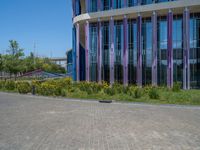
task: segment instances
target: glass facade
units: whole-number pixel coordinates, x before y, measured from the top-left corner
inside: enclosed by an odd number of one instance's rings
[[[119,9],[124,7],[125,6],[124,4],[124,0],[101,0],[101,10],[105,11],[106,10],[110,10],[110,9],[112,5],[113,9]],[[140,5],[145,5],[154,3],[158,3],[172,1],[176,1],[174,0],[141,0],[141,2],[140,2],[137,0],[127,0],[127,6],[130,7]],[[88,4],[89,8],[89,12],[97,12],[98,10],[98,0],[91,0],[87,1],[89,2]],[[75,1],[79,1],[81,0],[77,0]],[[80,6],[80,5],[81,4],[77,5]],[[113,1],[113,5],[112,3]]]
[[[138,4],[137,0],[128,0],[128,7],[136,6]]]
[[[166,85],[167,83],[167,22],[166,17],[158,17],[158,32],[157,30],[158,37],[157,35],[158,39],[158,58],[157,56],[158,62],[158,75],[157,73],[158,81],[158,85]]]
[[[114,61],[114,76],[115,82],[119,83],[123,83],[123,22],[121,21],[115,21],[114,28],[114,54],[115,52]]]
[[[110,2],[112,1],[108,0],[102,0],[102,4],[103,10],[109,10],[110,8]]]
[[[142,28],[142,71],[143,81],[143,85],[146,85],[151,84],[152,78],[151,72],[152,68],[152,27],[151,18],[146,18],[148,19],[143,19]]]
[[[94,24],[90,24],[90,30],[89,28],[90,32],[89,30],[90,36],[89,34],[90,39],[89,42],[90,40],[89,44],[90,42],[89,49],[89,66],[90,70],[89,68],[90,72],[89,75],[90,81],[92,81],[96,82],[97,80],[97,57],[98,41],[98,27],[96,23],[92,23]]]
[[[115,9],[118,9],[123,7],[124,5],[124,0],[114,0],[114,4],[113,5]]]
[[[191,87],[194,88],[199,88],[200,86],[200,14],[191,14],[190,19],[190,62],[190,79]]]
[[[128,23],[128,83],[131,84],[136,84],[136,78],[137,74],[136,76],[137,66],[137,27],[136,20],[129,20]]]
[[[74,8],[75,6],[74,11],[74,15],[77,16],[81,14],[81,7],[80,0],[75,0]]]
[[[102,25],[102,30],[101,28],[102,32],[102,65],[101,63],[102,70],[101,68],[102,72],[102,80],[107,82],[108,84],[110,81],[110,62],[109,55],[110,57],[109,46],[110,45],[109,38],[109,22],[104,22]]]
[[[173,19],[173,76],[174,82],[181,82],[182,84],[183,78],[183,39],[182,41],[183,37],[182,35],[183,25],[183,20],[181,15],[179,16],[174,16]]]
[[[98,3],[97,2],[99,1],[95,0],[90,0],[89,5],[89,12],[97,12],[97,5]]]
[[[166,21],[168,14],[151,14],[147,17],[142,15],[142,27],[140,32],[140,28],[137,27],[137,17],[126,16],[115,17],[111,18],[105,17],[101,23],[101,28],[99,28],[97,21],[92,20],[89,24],[89,33],[87,29],[88,36],[83,37],[84,33],[80,34],[80,47],[81,51],[79,56],[80,62],[80,67],[84,68],[84,58],[88,58],[87,67],[89,63],[89,72],[87,72],[87,77],[92,81],[97,82],[99,74],[101,76],[100,80],[113,83],[113,82],[126,84],[127,78],[128,78],[128,85],[141,83],[141,80],[137,82],[137,72],[141,71],[140,64],[142,64],[142,73],[141,77],[143,86],[152,84],[152,80],[160,86],[166,86],[169,82],[179,82],[184,85],[189,83],[188,76],[190,79],[190,88],[200,88],[200,13],[194,13],[190,10],[188,13],[186,8],[185,11],[178,14],[174,11],[172,23],[172,35],[167,31],[171,31],[171,23]],[[113,8],[124,8],[124,0],[101,0],[101,10],[109,10],[113,5]],[[92,12],[97,11],[97,4],[98,0],[89,0],[90,3],[88,9]],[[141,0],[142,5],[162,2],[166,2],[169,0]],[[75,5],[73,5],[77,14],[80,13],[80,0],[75,0]],[[76,30],[74,25],[73,34],[73,49],[76,49],[77,45],[76,40]],[[76,79],[76,65],[73,64],[73,68],[69,62],[68,70],[73,70],[73,78]],[[138,5],[138,0],[127,0],[127,4],[129,7]],[[189,59],[188,61],[186,56],[188,45],[184,45],[183,39],[189,42]],[[155,27],[156,33],[153,34],[152,16],[157,16],[157,20],[153,18],[155,23],[157,23]],[[138,55],[138,50],[142,50],[142,63],[136,59],[140,58]],[[89,37],[87,46],[89,49],[85,52],[85,46],[82,42],[87,41],[85,37]],[[170,44],[172,44],[173,58],[168,61],[171,54],[168,50],[168,48],[171,50]],[[186,16],[190,13],[190,21],[185,22],[183,16]],[[76,51],[73,50],[72,55],[74,63],[76,60]],[[128,63],[126,61],[125,50],[126,46],[128,51]],[[98,75],[98,70],[97,66],[99,60],[100,61],[101,71]],[[125,23],[127,22],[127,38],[124,38],[125,34]],[[141,49],[138,45],[140,33],[141,33]],[[155,48],[154,53],[158,56],[153,58],[153,48]],[[183,65],[187,66],[189,62],[189,68],[184,69]],[[187,34],[183,33],[187,31],[190,35],[188,40]],[[80,23],[80,30],[85,27]],[[97,59],[99,54],[101,54],[101,60]],[[83,80],[84,78],[85,72],[80,70],[80,73],[83,72]],[[128,22],[123,20],[123,18],[127,17]],[[171,75],[171,70],[173,70],[173,78]],[[156,71],[153,75],[152,69]],[[98,50],[101,45],[101,51]],[[169,64],[172,60],[173,64]],[[124,42],[127,42],[127,47]],[[125,66],[128,65],[128,70]],[[153,36],[155,39],[153,42]],[[172,37],[172,43],[170,42]],[[174,81],[171,81],[172,77]],[[82,63],[83,67],[81,67]]]
[[[142,5],[150,4],[154,2],[153,0],[142,0]]]

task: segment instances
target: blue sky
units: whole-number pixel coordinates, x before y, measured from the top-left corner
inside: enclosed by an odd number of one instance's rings
[[[71,32],[72,28],[72,15],[71,0],[0,0],[0,52],[5,54],[6,48],[7,50],[9,45],[8,41],[12,39],[18,41],[21,48],[24,48],[26,56],[27,55],[34,50],[34,41],[36,44],[36,53],[41,56],[53,57],[57,57],[64,56],[67,49],[72,48],[72,36]]]

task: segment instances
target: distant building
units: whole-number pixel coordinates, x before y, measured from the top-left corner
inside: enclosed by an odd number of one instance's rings
[[[97,82],[106,81],[112,84],[115,82],[122,83],[125,85],[132,84],[137,84],[138,86],[153,85],[166,85],[171,88],[176,81],[182,83],[184,89],[196,88],[200,88],[200,0],[72,0],[73,6],[73,62],[73,78],[77,81],[84,80]]]

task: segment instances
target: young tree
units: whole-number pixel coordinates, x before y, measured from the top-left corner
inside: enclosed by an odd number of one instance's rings
[[[16,79],[17,74],[23,71],[23,66],[24,68],[22,61],[23,63],[23,55],[24,57],[23,49],[19,48],[19,44],[14,40],[10,40],[9,43],[10,45],[8,50],[7,51],[8,53],[9,54],[5,55],[5,71],[9,72],[11,76],[13,74],[14,74]]]

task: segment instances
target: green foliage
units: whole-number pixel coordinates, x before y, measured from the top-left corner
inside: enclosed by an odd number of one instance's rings
[[[135,99],[136,98],[141,98],[143,94],[143,92],[142,88],[136,88],[134,92]]]
[[[48,96],[65,96],[67,95],[67,91],[70,91],[72,88],[72,79],[70,78],[61,78],[63,79],[48,80],[43,82],[33,81],[32,80],[32,85],[35,86],[36,92],[38,94]]]
[[[104,88],[104,91],[107,95],[112,96],[116,94],[116,90],[115,89],[111,87],[106,87],[108,88]]]
[[[6,81],[2,80],[0,80],[0,89],[4,89]]]
[[[185,90],[187,91],[180,90],[180,92],[173,92],[172,90],[165,87],[155,87],[147,86],[144,88],[140,88],[136,86],[131,86],[127,87],[117,84],[112,85],[114,86],[109,86],[105,81],[100,84],[97,83],[81,82],[78,83],[74,82],[73,83],[71,78],[64,78],[62,79],[54,79],[43,81],[38,81],[34,80],[30,85],[29,82],[22,81],[20,82],[15,82],[11,80],[4,81],[0,81],[0,89],[4,91],[4,90],[9,91],[15,90],[15,86],[19,93],[27,93],[31,92],[31,86],[35,87],[36,94],[40,95],[49,96],[60,96],[73,98],[92,99],[99,99],[112,100],[121,101],[142,102],[148,103],[171,104],[177,104],[196,105],[200,105],[200,94],[199,90]]]
[[[11,80],[7,80],[5,83],[5,89],[8,90],[12,91],[15,90],[16,86],[15,81]]]
[[[115,92],[119,94],[119,93],[123,93],[123,88],[124,88],[122,84],[116,83],[115,82],[112,86],[113,90],[115,90]]]
[[[154,87],[152,87],[149,91],[149,97],[152,99],[159,99],[160,97],[158,89]]]
[[[172,90],[174,92],[180,92],[181,88],[181,83],[179,82],[175,82],[177,83],[174,83]]]
[[[5,55],[1,55],[0,53],[0,71],[3,71],[7,73],[10,73],[10,75],[15,75],[15,77],[16,77],[18,73],[22,73],[32,71],[37,69],[41,69],[44,71],[54,73],[66,73],[65,68],[62,67],[52,62],[51,61],[50,59],[46,58],[35,57],[33,53],[30,53],[30,56],[26,57],[24,57],[24,53],[22,47],[21,49],[17,41],[13,40],[10,40],[9,43],[9,49],[8,49],[6,54]]]
[[[29,82],[21,81],[17,82],[16,85],[17,89],[20,94],[26,94],[31,92],[32,88]]]
[[[4,67],[4,58],[2,54],[0,54],[0,71],[3,71]]]
[[[80,82],[79,84],[78,82],[78,86],[81,92],[82,91],[83,91],[87,93],[87,94],[91,94],[94,93],[95,94],[101,91],[103,87],[103,85],[93,82]]]

